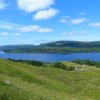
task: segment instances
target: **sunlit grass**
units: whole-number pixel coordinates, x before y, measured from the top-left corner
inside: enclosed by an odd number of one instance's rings
[[[93,66],[86,66],[84,67],[77,64],[72,63],[68,62],[62,62],[67,65],[72,66],[72,65],[76,67],[78,66],[82,68],[84,70],[80,71],[68,71],[51,67],[37,67],[20,63],[18,63],[6,60],[0,60],[0,100],[100,100],[100,69]],[[10,82],[9,84],[5,83],[5,81],[9,81]]]

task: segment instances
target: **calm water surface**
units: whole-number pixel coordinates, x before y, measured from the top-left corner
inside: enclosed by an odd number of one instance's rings
[[[66,54],[51,54],[37,53],[26,53],[28,54],[24,53],[18,53],[14,54],[10,53],[5,53],[1,51],[0,52],[0,58],[6,58],[17,59],[30,60],[34,60],[47,62],[51,62],[64,61],[68,61],[80,59],[83,60],[84,59],[88,59],[92,61],[95,61],[100,62],[100,53],[80,53]]]

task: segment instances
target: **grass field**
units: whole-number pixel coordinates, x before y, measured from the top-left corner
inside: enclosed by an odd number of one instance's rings
[[[62,62],[67,65],[78,66],[82,68],[84,70],[78,71],[68,71],[60,69],[50,67],[38,67],[24,64],[20,63],[1,59],[0,62],[0,100],[100,100],[100,69],[93,66],[80,66],[80,65],[68,62]]]

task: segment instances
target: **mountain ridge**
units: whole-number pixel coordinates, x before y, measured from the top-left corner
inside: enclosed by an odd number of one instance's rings
[[[27,45],[28,44],[24,45],[14,45],[0,46],[0,50],[2,50],[6,52],[17,53],[76,53],[80,52],[78,53],[83,52],[100,52],[100,41],[87,42],[81,41],[56,41],[54,42],[42,43],[39,45],[31,45],[33,44],[29,45],[31,44]]]

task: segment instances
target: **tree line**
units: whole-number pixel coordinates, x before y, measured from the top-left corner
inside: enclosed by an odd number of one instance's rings
[[[71,62],[76,63],[82,65],[86,65],[95,66],[99,68],[100,68],[100,62],[96,62],[88,60],[75,60]]]

